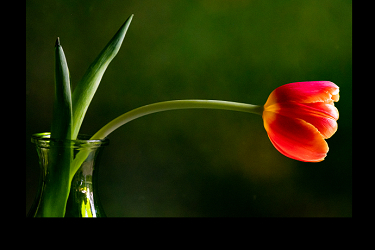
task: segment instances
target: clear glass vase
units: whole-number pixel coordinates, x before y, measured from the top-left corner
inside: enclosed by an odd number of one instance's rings
[[[50,132],[47,133],[39,133],[32,135],[31,141],[35,144],[38,154],[41,173],[39,188],[34,202],[28,214],[28,217],[43,217],[47,216],[56,217],[105,217],[98,195],[97,189],[98,163],[103,147],[109,144],[109,139],[99,140],[90,140],[90,136],[86,135],[79,135],[77,140],[58,140],[50,138]],[[78,169],[73,178],[69,175],[70,168]]]

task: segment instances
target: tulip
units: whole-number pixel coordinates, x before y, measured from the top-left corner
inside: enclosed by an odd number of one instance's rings
[[[106,125],[95,134],[91,139],[102,139],[119,127],[137,118],[153,113],[170,110],[199,108],[231,110],[258,114],[263,116],[265,128],[272,143],[278,151],[286,156],[296,160],[307,162],[318,162],[324,160],[328,151],[328,146],[325,140],[333,135],[337,129],[338,110],[332,103],[339,100],[339,89],[334,83],[326,81],[317,81],[313,82],[300,82],[287,84],[277,88],[270,95],[265,105],[263,106],[233,102],[213,100],[178,100],[155,103],[141,107],[123,114]]]
[[[264,126],[272,143],[279,152],[290,158],[306,162],[318,162],[324,160],[329,149],[325,139],[329,138],[337,131],[337,122],[339,115],[337,108],[333,104],[339,100],[339,87],[333,83],[328,81],[313,81],[311,82],[299,82],[287,84],[276,88],[270,95],[264,107],[262,116],[264,122]]]

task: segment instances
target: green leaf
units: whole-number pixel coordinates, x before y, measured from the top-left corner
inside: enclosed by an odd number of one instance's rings
[[[73,108],[73,130],[72,137],[76,138],[78,134],[85,115],[89,105],[98,87],[104,73],[106,69],[119,50],[132,19],[134,15],[131,15],[125,22],[114,36],[94,61],[89,67],[82,79],[77,85],[74,91],[72,96]]]
[[[60,44],[59,38],[57,38],[55,46],[55,96],[53,110],[53,118],[51,128],[51,138],[62,139],[71,139],[71,133],[73,124],[72,121],[72,102],[71,97],[70,82],[69,71],[67,63],[64,52]]]
[[[72,122],[72,106],[69,73],[68,67],[64,52],[60,44],[59,38],[57,38],[55,46],[55,97],[53,109],[53,118],[51,128],[51,138],[56,139],[51,146],[49,153],[50,154],[47,168],[49,173],[48,178],[46,178],[42,198],[40,202],[36,216],[39,217],[63,217],[65,213],[65,208],[70,189],[70,164],[72,160],[72,149],[66,146],[66,140],[71,140]]]

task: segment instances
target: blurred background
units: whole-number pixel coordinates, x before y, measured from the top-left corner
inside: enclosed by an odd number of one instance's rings
[[[26,2],[26,214],[35,198],[39,175],[39,168],[36,150],[30,139],[33,133],[50,131],[54,86],[54,45],[56,38],[60,38],[68,62],[73,89],[91,63],[127,18],[135,14],[121,49],[108,68],[89,108],[80,133],[93,134],[108,122],[127,111],[150,103],[176,99],[215,99],[263,105],[273,89],[287,83],[299,81],[326,80],[335,82],[340,88],[340,101],[336,104],[340,113],[338,132],[328,141],[330,149],[326,160],[320,163],[303,163],[285,157],[273,147],[267,136],[260,116],[238,112],[211,110],[190,110],[172,111],[150,115],[128,123],[110,135],[110,145],[105,148],[99,166],[99,195],[108,217],[210,217],[236,216],[245,217],[352,217],[352,1],[342,0],[319,1],[315,0],[245,0],[239,1],[219,0],[161,1],[113,0],[109,1],[38,0]]]

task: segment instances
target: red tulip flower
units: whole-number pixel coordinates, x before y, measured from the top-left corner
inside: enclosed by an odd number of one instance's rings
[[[299,82],[287,84],[279,87],[272,92],[264,106],[233,102],[214,100],[175,100],[156,103],[144,106],[128,112],[120,116],[109,123],[95,134],[91,139],[99,139],[104,138],[114,130],[130,121],[143,116],[154,113],[169,110],[199,108],[231,110],[252,113],[262,115],[265,128],[272,143],[276,149],[286,156],[298,160],[308,162],[318,162],[323,160],[327,154],[328,150],[328,146],[325,140],[333,135],[337,129],[337,120],[339,117],[338,111],[333,103],[339,99],[339,88],[334,83],[327,81],[313,81],[311,82]]]
[[[278,151],[290,158],[306,162],[318,162],[324,160],[329,149],[325,139],[329,138],[337,131],[337,122],[339,115],[337,108],[333,104],[339,100],[339,87],[333,83],[328,81],[313,81],[311,82],[297,82],[284,85],[277,88],[271,93],[264,107],[263,114],[263,119],[265,128],[272,143]]]

